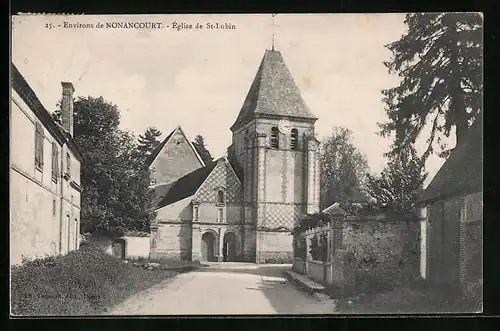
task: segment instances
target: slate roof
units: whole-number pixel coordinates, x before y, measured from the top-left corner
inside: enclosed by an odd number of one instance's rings
[[[418,201],[421,203],[441,200],[451,196],[482,191],[482,184],[483,178],[482,174],[483,158],[483,117],[481,113],[476,119],[463,141],[457,146],[437,173],[431,182],[421,195]]]
[[[160,204],[162,200],[172,187],[175,183],[175,181],[167,184],[161,184],[156,186],[151,189],[153,193],[153,200],[152,204],[156,209],[159,204]]]
[[[81,162],[85,158],[72,138],[71,135],[64,131],[62,127],[52,119],[51,114],[48,112],[39,99],[15,65],[11,61],[11,80],[12,88],[15,90],[37,117],[43,125],[51,134],[56,139],[62,144],[67,143],[70,149]]]
[[[233,169],[235,171],[236,175],[240,181],[240,183],[243,183],[243,179],[244,173],[243,175],[243,170],[238,164],[235,160],[232,160],[228,159],[228,161],[230,165]]]
[[[231,129],[232,130],[247,122],[257,114],[278,115],[299,118],[305,118],[313,120],[318,119],[311,112],[300,95],[300,91],[295,82],[284,61],[280,52],[272,50],[266,50],[262,60],[244,103],[236,120]]]
[[[190,173],[182,177],[176,181],[172,183],[166,185],[171,185],[168,189],[165,195],[161,200],[157,206],[157,208],[163,207],[193,195],[205,180],[215,167],[217,164],[217,162],[213,162],[213,163],[197,169]]]

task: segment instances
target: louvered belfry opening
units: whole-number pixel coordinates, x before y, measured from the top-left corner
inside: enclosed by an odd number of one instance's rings
[[[291,137],[290,148],[293,150],[297,150],[298,148],[298,130],[294,128],[294,129],[291,130]]]
[[[279,148],[279,132],[277,127],[272,127],[271,129],[271,133],[270,146],[273,148]]]

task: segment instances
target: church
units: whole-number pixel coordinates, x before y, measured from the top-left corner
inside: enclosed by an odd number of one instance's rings
[[[293,257],[293,239],[291,231],[295,224],[307,213],[319,212],[319,185],[320,177],[319,154],[319,142],[315,137],[314,125],[317,119],[306,105],[279,51],[266,50],[242,107],[232,127],[232,143],[227,150],[227,156],[206,165],[180,126],[174,129],[150,155],[147,162],[150,172],[151,188],[154,192],[155,219],[151,225],[150,258],[173,258],[187,260],[214,261],[234,261],[264,263],[291,261]]]

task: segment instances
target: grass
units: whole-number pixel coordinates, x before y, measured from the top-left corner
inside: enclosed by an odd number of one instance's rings
[[[466,296],[460,295],[457,289],[441,287],[431,287],[428,282],[420,278],[406,277],[400,272],[379,272],[375,271],[369,272],[358,272],[356,276],[356,287],[349,293],[342,294],[335,286],[327,286],[327,293],[334,298],[340,298],[338,309],[340,313],[353,314],[379,314],[388,313],[411,314],[453,313],[476,312],[481,311],[481,302],[476,298],[481,298],[480,284],[471,284],[470,295]]]
[[[454,302],[438,291],[431,289],[413,289],[406,287],[382,293],[362,296],[357,299],[346,300],[342,300],[339,306],[340,313],[371,314],[395,313],[398,314],[422,314],[443,313],[474,312],[476,310],[466,302]]]
[[[11,314],[18,316],[61,316],[98,315],[129,297],[179,273],[178,271],[160,269],[152,270],[137,267],[123,261],[105,253],[95,246],[87,245],[76,251],[71,252],[64,256],[50,257],[26,262],[19,266],[11,267]]]

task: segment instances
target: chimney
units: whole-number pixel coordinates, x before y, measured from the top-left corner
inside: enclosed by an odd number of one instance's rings
[[[61,108],[62,125],[65,131],[69,133],[73,137],[73,94],[75,90],[71,82],[62,82],[62,110]]]

